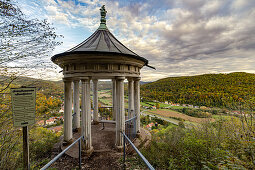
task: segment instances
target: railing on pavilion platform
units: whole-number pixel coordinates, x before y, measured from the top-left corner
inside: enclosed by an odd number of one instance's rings
[[[79,169],[81,169],[81,160],[82,162],[81,153],[81,148],[82,150],[81,145],[81,140],[85,141],[83,140],[85,140],[84,137],[85,136],[80,136],[80,137],[65,149],[55,157],[43,167],[42,166],[41,170],[46,170],[48,168],[55,162],[63,155],[64,155],[66,151],[67,151],[71,148],[78,142],[79,150]]]
[[[131,141],[135,139],[136,137],[137,132],[136,131],[137,127],[136,129],[136,119],[137,117],[135,116],[125,121],[125,133],[130,140],[131,138]]]
[[[155,170],[151,164],[148,161],[136,147],[132,141],[137,137],[136,124],[136,116],[133,117],[125,121],[125,132],[121,132],[123,136],[123,142],[124,146],[123,151],[123,169],[125,169],[126,151],[126,145],[130,145],[135,150],[137,154],[143,161],[147,167],[151,170]]]

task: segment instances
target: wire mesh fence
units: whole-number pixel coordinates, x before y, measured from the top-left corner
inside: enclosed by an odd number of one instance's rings
[[[136,116],[134,117],[129,119],[125,121],[125,133],[128,137],[130,140],[134,140],[136,137],[136,132],[137,134],[136,129],[137,129],[136,126],[136,121],[137,117]]]

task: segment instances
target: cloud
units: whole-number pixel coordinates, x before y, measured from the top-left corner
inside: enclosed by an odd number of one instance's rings
[[[253,68],[255,63],[255,37],[253,36],[255,31],[255,22],[253,22],[255,15],[255,1],[245,0],[237,0],[233,1],[225,0],[179,0],[175,1],[165,0],[151,0],[125,1],[110,0],[96,1],[90,0],[70,1],[58,0],[58,4],[53,0],[43,0],[41,6],[45,9],[47,16],[52,22],[56,22],[64,27],[68,27],[74,30],[81,27],[90,34],[98,28],[100,19],[99,9],[101,5],[105,4],[107,12],[107,25],[111,32],[126,46],[138,54],[148,59],[151,65],[156,67],[157,71],[144,68],[142,72],[142,76],[144,80],[154,80],[165,77],[170,76],[190,75],[206,73],[243,71],[254,72]],[[74,39],[71,44],[75,43]]]

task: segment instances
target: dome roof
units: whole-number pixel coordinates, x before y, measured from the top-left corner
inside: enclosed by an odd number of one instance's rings
[[[78,45],[74,47],[63,53],[58,54],[54,55],[51,59],[53,62],[57,59],[63,57],[61,56],[66,56],[70,55],[75,54],[104,53],[108,53],[119,54],[140,60],[144,62],[144,65],[148,66],[148,60],[140,56],[129,49],[125,46],[119,41],[115,37],[107,28],[106,26],[106,22],[105,18],[106,12],[103,5],[103,7],[99,10],[101,10],[101,20],[100,27],[88,38],[84,41]]]

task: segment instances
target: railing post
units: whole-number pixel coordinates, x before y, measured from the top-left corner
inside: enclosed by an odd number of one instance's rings
[[[136,116],[135,119],[133,121],[134,126],[133,133],[135,139],[136,136]]]
[[[125,148],[125,144],[126,140],[125,142],[125,137],[122,132],[123,139],[123,143],[124,147],[123,148],[123,169],[125,170],[125,155],[126,153]]]
[[[79,169],[81,169],[81,160],[82,162],[81,157],[81,139],[80,137],[79,144]]]

